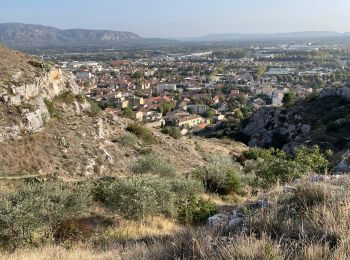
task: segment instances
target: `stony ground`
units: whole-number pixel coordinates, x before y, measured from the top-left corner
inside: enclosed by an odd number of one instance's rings
[[[38,133],[24,135],[22,139],[6,141],[0,147],[0,165],[2,165],[0,172],[1,176],[16,175],[30,175],[34,174],[64,176],[80,176],[122,175],[129,174],[130,165],[136,160],[144,155],[146,149],[157,154],[165,160],[176,167],[177,171],[183,173],[187,172],[196,166],[204,163],[205,159],[214,154],[233,155],[241,153],[245,146],[238,143],[213,139],[192,138],[184,137],[178,140],[163,134],[158,129],[152,129],[152,133],[156,137],[157,143],[146,147],[140,140],[137,147],[121,143],[120,139],[126,132],[125,128],[132,121],[121,118],[114,118],[104,115],[98,118],[90,117],[83,113],[78,114],[66,111],[61,119],[53,119]]]

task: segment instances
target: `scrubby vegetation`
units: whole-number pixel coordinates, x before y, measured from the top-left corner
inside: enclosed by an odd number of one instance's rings
[[[135,123],[130,123],[126,129],[126,130],[134,134],[144,142],[147,144],[151,144],[156,142],[156,140],[154,136],[153,136],[151,132],[148,128],[144,126],[140,123],[135,122]]]
[[[182,134],[181,133],[181,129],[178,127],[168,126],[166,126],[162,128],[162,133],[167,134],[175,139],[177,139],[181,138]]]
[[[326,157],[330,155],[330,151],[323,155],[320,151],[318,146],[314,146],[309,148],[302,146],[294,150],[295,156],[290,156],[283,151],[278,149],[271,148],[268,150],[257,148],[253,148],[243,153],[243,155],[247,161],[245,163],[245,171],[255,176],[254,181],[250,184],[254,187],[270,188],[278,183],[285,184],[313,172],[324,174],[326,173],[329,166],[329,162]]]
[[[79,254],[93,256],[97,250],[103,249],[105,255],[115,254],[125,259],[346,259],[348,255],[348,245],[349,223],[347,215],[347,206],[349,181],[347,179],[318,182],[313,181],[307,176],[312,173],[325,174],[330,168],[329,159],[330,153],[321,153],[318,146],[296,148],[291,156],[277,149],[263,149],[255,148],[245,151],[241,157],[217,155],[208,157],[206,163],[195,168],[186,175],[177,174],[176,168],[159,155],[153,152],[147,153],[130,165],[131,176],[105,177],[83,181],[76,183],[64,182],[53,179],[49,180],[34,179],[13,184],[1,192],[0,201],[0,247],[4,257],[9,256],[5,253],[38,246],[48,255],[53,254],[44,250],[56,250],[66,257],[77,250],[84,250]],[[226,214],[227,209],[236,211],[238,216],[243,216],[238,225],[232,226],[226,225],[219,229],[206,227],[208,218],[220,212]],[[144,126],[133,123],[117,141],[128,147],[138,147],[140,141],[144,142]],[[78,249],[77,245],[82,244],[88,249]],[[60,252],[61,248],[65,248],[70,251]],[[258,199],[263,202],[251,204]],[[303,181],[293,183],[298,179]]]
[[[42,69],[46,69],[46,70],[50,68],[50,65],[49,64],[45,62],[40,60],[33,59],[28,62],[28,63],[34,67]]]

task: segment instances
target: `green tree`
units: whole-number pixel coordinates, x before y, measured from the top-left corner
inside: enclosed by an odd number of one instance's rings
[[[297,99],[297,93],[293,91],[291,91],[285,94],[284,95],[283,100],[282,98],[282,103],[285,105],[291,105],[295,103]]]
[[[143,73],[141,71],[137,71],[133,73],[132,78],[137,79],[142,79],[143,77]]]
[[[316,145],[311,147],[301,146],[295,149],[295,159],[298,163],[307,167],[307,170],[322,174],[322,173],[326,173],[328,169],[330,164],[328,160],[326,155],[322,154],[320,151],[319,146]],[[332,154],[332,153],[329,149],[327,152],[329,158]]]
[[[133,110],[129,107],[125,107],[127,108],[124,108],[122,112],[124,117],[128,118],[133,119],[135,118],[135,114]]]
[[[161,115],[166,115],[167,113],[172,111],[176,106],[175,102],[171,101],[164,103],[160,105],[158,109],[159,113],[163,114]]]
[[[238,193],[242,192],[241,181],[239,177],[239,170],[230,158],[222,157],[218,156],[214,156],[207,161],[209,162],[205,165],[197,168],[193,173],[194,176],[202,181],[205,188],[210,192],[217,193],[222,195],[226,195],[232,192],[234,193]]]

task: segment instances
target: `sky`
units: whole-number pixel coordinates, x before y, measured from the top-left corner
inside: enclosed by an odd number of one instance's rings
[[[0,23],[9,22],[17,22],[48,25],[63,29],[74,28],[99,29],[108,29],[133,32],[145,37],[179,37],[202,36],[214,33],[272,33],[304,31],[336,31],[341,32],[350,31],[350,0],[55,0],[0,0]]]

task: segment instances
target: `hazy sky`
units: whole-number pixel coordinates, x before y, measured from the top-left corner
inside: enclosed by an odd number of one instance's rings
[[[49,25],[62,28],[112,29],[116,30],[131,31],[147,37],[198,36],[214,33],[265,33],[322,30],[345,31],[350,31],[350,0],[55,0],[0,0],[0,22],[19,22]]]

